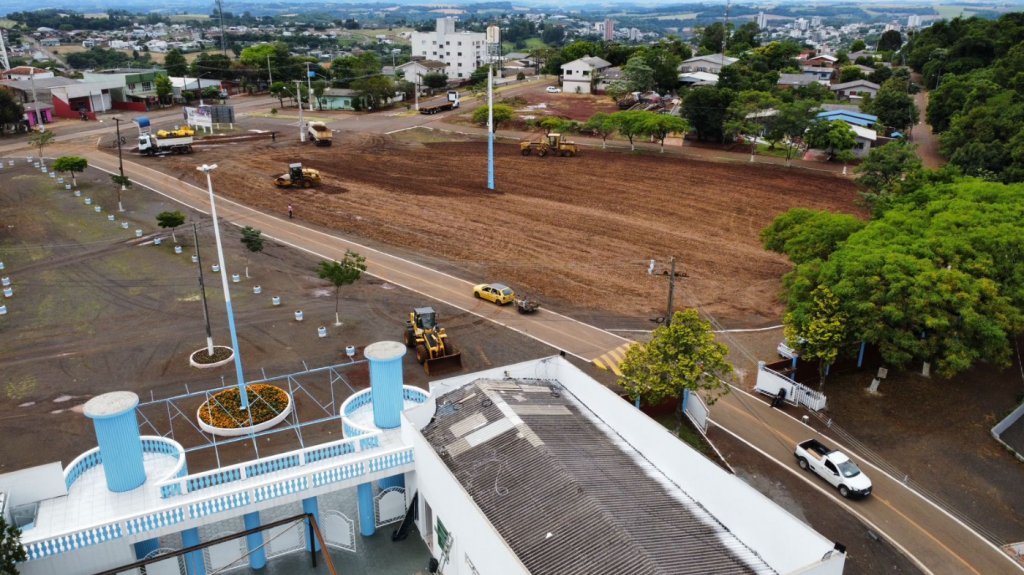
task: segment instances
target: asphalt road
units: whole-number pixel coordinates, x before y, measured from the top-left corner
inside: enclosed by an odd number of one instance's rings
[[[221,198],[217,204],[219,217],[238,226],[251,225],[263,231],[266,236],[323,258],[340,259],[348,248],[367,256],[368,274],[454,306],[527,335],[589,362],[629,340],[547,309],[531,315],[518,315],[512,307],[500,307],[472,298],[469,281],[424,267],[417,263],[294,223]],[[825,443],[842,448],[861,464],[875,482],[874,494],[864,501],[845,501],[829,488],[832,498],[910,556],[926,573],[982,575],[1023,572],[1024,568],[976,533],[893,478],[858,458],[855,453],[827,437],[820,437]],[[801,474],[810,487],[821,489],[826,485],[820,479],[799,471],[791,453],[796,441],[819,436],[813,429],[736,389],[713,405],[712,422],[794,473]],[[208,192],[148,167],[130,158],[124,164],[125,173],[136,183],[203,212],[209,213]],[[117,158],[95,149],[94,145],[68,144],[61,146],[88,158],[90,165],[111,172],[117,171]],[[430,122],[431,116],[397,117],[378,120],[378,128],[407,125],[409,120]],[[109,133],[110,126],[81,133],[62,135],[61,140],[81,142],[81,137]],[[216,171],[212,179],[216,189]]]

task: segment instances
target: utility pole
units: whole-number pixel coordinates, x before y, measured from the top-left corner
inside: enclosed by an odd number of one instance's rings
[[[119,129],[119,123],[121,119],[118,115],[113,117],[115,122],[118,152],[120,181],[121,185],[118,195],[118,212],[124,212],[121,199],[122,197],[122,193],[126,191],[124,171],[123,169],[122,148],[121,137]]]
[[[199,283],[201,290],[203,303],[204,319],[206,325],[207,341],[207,347],[208,355],[211,356],[214,354],[212,333],[209,318],[208,306],[204,282],[201,258],[199,250],[199,241],[196,223],[193,223],[193,227],[196,251],[196,259],[199,272]]]
[[[270,56],[268,53],[267,58],[269,82],[269,83],[272,87],[273,83],[272,74],[272,70],[270,60]],[[268,88],[269,90],[269,85]]]
[[[309,111],[312,112],[313,110],[313,101],[312,103],[313,94],[311,86],[311,80],[312,74],[310,70],[310,62],[306,62],[307,74],[307,96],[309,107]]]
[[[37,122],[40,132],[45,132],[45,127],[42,120],[42,116],[38,106],[36,90],[34,83],[35,67],[32,65],[30,73],[30,79],[33,98],[33,105],[35,112]]]
[[[3,35],[3,31],[4,30],[0,29],[0,65],[2,65],[4,70],[9,70],[10,68],[9,62]]]
[[[668,297],[668,304],[667,313],[665,321],[665,325],[666,327],[670,326],[673,313],[674,303],[674,291],[676,267],[675,268],[676,261],[673,255],[670,260],[669,288]]]
[[[418,113],[419,109],[419,98],[418,98],[420,87],[420,81],[421,77],[419,73],[417,73],[415,86],[414,93],[415,109]]]
[[[296,90],[296,98],[298,103],[299,115],[300,142],[304,143],[306,141],[305,136],[305,128],[303,116],[303,111],[301,103],[300,84],[301,80],[295,80]]]
[[[217,10],[218,8],[220,27],[220,31],[222,50],[223,54],[227,57],[226,40],[226,32],[224,26],[223,7],[222,0],[216,0]]]

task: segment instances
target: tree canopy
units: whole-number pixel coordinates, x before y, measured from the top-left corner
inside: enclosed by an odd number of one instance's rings
[[[509,122],[515,117],[514,109],[510,106],[506,104],[494,104],[493,119],[494,123],[493,130],[496,130],[498,126],[504,123]],[[478,108],[472,113],[472,121],[477,124],[486,125],[488,120],[488,106],[485,105]]]
[[[340,323],[338,316],[338,310],[340,294],[340,287],[351,284],[358,280],[367,269],[365,257],[348,249],[341,261],[320,261],[317,270],[319,278],[329,281],[335,286],[336,298],[336,324]]]
[[[782,252],[792,246],[796,268],[784,278],[788,313],[810,319],[815,304],[814,291],[825,285],[839,301],[836,311],[845,314],[847,341],[864,341],[876,345],[887,363],[898,368],[917,361],[931,361],[940,375],[949,377],[981,362],[1008,365],[1012,355],[1011,337],[1020,334],[1024,325],[1024,264],[1024,229],[1018,224],[1024,216],[1024,185],[1010,185],[965,178],[951,183],[929,184],[897,198],[889,209],[818,258],[797,249],[813,242],[796,239],[816,232],[821,223],[807,216],[784,214],[767,235]]]
[[[163,66],[169,76],[176,77],[183,77],[187,75],[188,71],[188,64],[185,57],[179,49],[171,49],[166,53]]]
[[[73,186],[77,187],[76,173],[84,172],[88,165],[87,159],[77,156],[61,156],[56,159],[52,167],[56,171],[70,173],[73,180]]]

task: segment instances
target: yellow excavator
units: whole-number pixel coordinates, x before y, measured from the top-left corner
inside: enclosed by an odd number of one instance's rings
[[[289,173],[277,177],[274,182],[275,186],[282,188],[311,188],[319,185],[321,181],[321,176],[318,170],[310,168],[303,168],[301,163],[293,163],[289,165]]]
[[[434,309],[430,307],[420,307],[410,312],[404,335],[404,342],[408,348],[415,347],[417,361],[423,365],[427,375],[462,367],[461,352],[455,349],[444,329],[437,325],[437,315]]]

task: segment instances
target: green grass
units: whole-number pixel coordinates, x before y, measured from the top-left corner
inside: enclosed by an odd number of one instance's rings
[[[769,145],[765,144],[758,144],[757,149],[757,155],[764,155],[782,158],[786,158],[786,150],[780,146],[776,146],[776,148],[772,150]],[[794,150],[794,156],[796,153]]]
[[[966,18],[973,16],[974,12],[961,6],[953,5],[935,5],[933,7],[940,16],[947,19],[952,19],[962,15]]]
[[[4,18],[0,18],[0,28],[13,28],[18,23],[9,19]]]
[[[708,457],[716,457],[703,437],[696,429],[694,429],[688,419],[684,418],[681,423],[676,413],[656,417],[656,421],[671,432],[677,435],[678,438],[698,451]]]
[[[177,14],[169,16],[169,19],[173,22],[182,22],[192,20],[207,20],[211,17],[207,14]]]
[[[532,37],[525,40],[523,48],[517,48],[512,42],[502,42],[502,53],[507,54],[511,52],[522,52],[534,49],[547,47],[541,38],[537,37]]]

